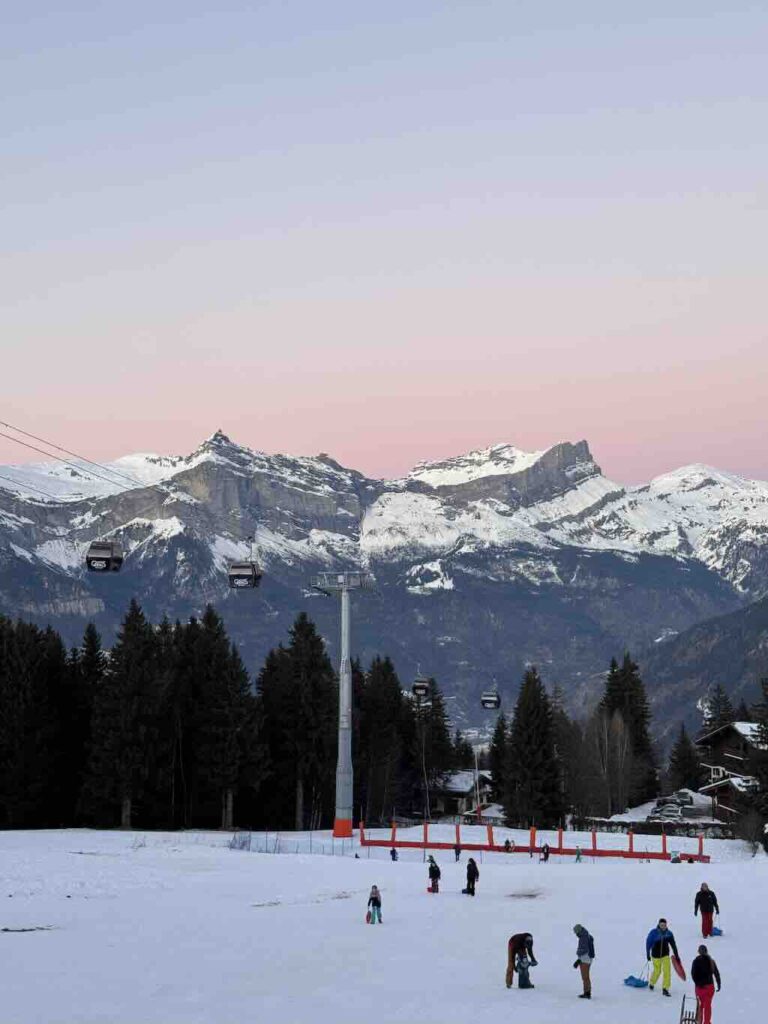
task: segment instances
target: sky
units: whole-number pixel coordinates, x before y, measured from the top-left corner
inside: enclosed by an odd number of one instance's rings
[[[77,3],[72,10],[32,0],[5,10],[0,49],[0,418],[100,461],[136,450],[186,454],[218,428],[250,447],[303,455],[323,451],[373,476],[399,476],[415,463],[505,441],[532,450],[586,438],[605,473],[635,483],[692,461],[768,479],[766,276],[768,265],[768,20],[764,1],[648,0],[644,3],[395,0],[375,5],[343,0],[206,5],[195,2]],[[0,463],[40,457],[0,437]]]

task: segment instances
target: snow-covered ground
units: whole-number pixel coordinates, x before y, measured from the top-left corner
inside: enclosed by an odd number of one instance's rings
[[[281,836],[282,856],[229,849],[229,836],[217,833],[153,834],[64,831],[0,833],[0,874],[5,911],[1,924],[2,1024],[233,1024],[248,1021],[275,1024],[457,1024],[499,1022],[522,1014],[529,1024],[582,1020],[595,1024],[677,1023],[681,996],[692,985],[673,981],[673,999],[623,986],[622,979],[644,966],[644,936],[660,915],[667,915],[687,967],[700,940],[692,900],[701,881],[707,880],[720,897],[724,937],[709,942],[723,976],[723,992],[715,999],[714,1022],[755,1022],[765,1016],[764,911],[768,897],[768,858],[752,859],[739,843],[709,842],[712,865],[551,860],[546,866],[519,854],[482,859],[477,898],[462,897],[466,857],[456,866],[451,852],[437,854],[443,873],[440,895],[426,894],[426,870],[417,851],[408,851],[393,865],[385,850],[359,850],[349,843],[332,857],[329,836],[313,835],[313,854],[288,854],[309,838]],[[506,990],[504,980],[507,937],[517,930],[531,930],[540,964],[532,972],[534,991]],[[572,926],[577,922],[594,932],[597,950],[591,1003],[581,1002]],[[383,925],[365,926],[366,897],[373,882],[383,891]]]

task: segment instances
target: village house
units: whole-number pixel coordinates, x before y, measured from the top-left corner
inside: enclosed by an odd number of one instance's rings
[[[491,801],[492,785],[490,772],[483,770],[477,772],[477,786],[475,770],[467,769],[448,773],[435,791],[433,805],[435,812],[441,816],[460,816],[477,810],[479,792],[479,802],[481,807]]]
[[[702,765],[708,774],[708,780],[699,793],[709,796],[713,803],[713,816],[725,820],[732,820],[749,809],[752,796],[757,788],[757,781],[749,772],[750,758],[758,747],[758,724],[738,721],[721,726],[700,737],[696,742],[701,755]]]

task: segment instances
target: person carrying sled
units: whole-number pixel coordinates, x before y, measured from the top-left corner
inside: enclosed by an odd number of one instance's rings
[[[713,913],[720,914],[717,898],[715,892],[709,888],[708,883],[702,883],[700,889],[696,894],[694,906],[694,917],[701,910],[701,923],[702,937],[705,938],[711,937],[713,933]]]
[[[591,999],[591,981],[590,974],[591,964],[595,958],[594,940],[590,933],[582,925],[578,924],[572,928],[578,939],[576,955],[577,958],[573,965],[574,969],[580,969],[583,988],[583,992],[578,998]]]
[[[463,890],[464,894],[475,896],[475,885],[480,876],[479,870],[474,859],[470,857],[467,863],[467,885],[465,890]]]
[[[653,962],[653,970],[649,982],[649,990],[653,990],[660,976],[662,976],[662,992],[664,996],[670,996],[671,976],[671,968],[670,949],[678,960],[679,955],[674,936],[668,928],[666,918],[659,919],[658,925],[649,932],[646,941],[646,950],[647,960]]]
[[[691,966],[691,978],[695,986],[695,991],[701,1010],[701,1019],[700,1024],[711,1024],[711,1018],[712,1002],[715,991],[715,981],[718,993],[721,988],[721,980],[718,968],[713,958],[708,955],[707,947],[703,944],[698,947],[698,955],[694,960]]]
[[[431,892],[434,893],[439,893],[439,881],[441,876],[441,872],[439,867],[431,854],[428,858],[428,870]]]
[[[381,895],[376,885],[373,885],[370,892],[368,903],[368,907],[370,911],[370,924],[382,923],[381,912]]]
[[[531,933],[517,933],[508,939],[508,961],[506,973],[506,988],[513,987],[514,973],[519,970],[519,963],[521,959],[525,962],[523,966],[526,980],[529,966],[537,966],[538,962],[534,957],[533,948],[533,939]],[[518,987],[533,987],[528,978],[528,985],[522,984],[523,974],[519,975]]]

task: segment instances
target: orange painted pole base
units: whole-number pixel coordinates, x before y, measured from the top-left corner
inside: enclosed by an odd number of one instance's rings
[[[333,834],[334,838],[352,838],[353,834],[353,824],[352,819],[344,819],[336,818],[334,822]]]

